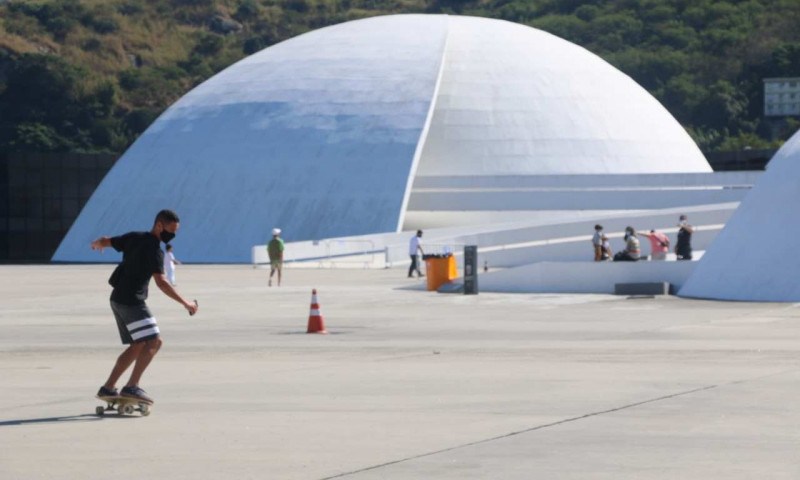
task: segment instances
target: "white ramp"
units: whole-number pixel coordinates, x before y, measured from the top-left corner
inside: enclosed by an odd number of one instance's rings
[[[426,253],[443,253],[442,248],[460,255],[464,245],[477,245],[479,249],[479,261],[481,265],[488,264],[491,268],[514,267],[545,261],[566,262],[584,261],[593,258],[591,239],[595,222],[603,223],[614,252],[623,248],[622,232],[628,224],[644,231],[653,228],[668,234],[674,243],[677,229],[675,225],[680,212],[688,214],[697,228],[693,241],[694,250],[705,250],[722,228],[738,204],[729,203],[684,208],[598,215],[589,219],[566,212],[561,220],[538,221],[534,220],[425,230],[424,245]],[[306,263],[320,267],[333,267],[378,268],[408,265],[408,241],[414,232],[404,232],[287,243],[284,260],[291,265]],[[256,265],[268,263],[265,245],[254,245],[252,249],[252,263]],[[649,243],[642,238],[644,254],[650,254]]]

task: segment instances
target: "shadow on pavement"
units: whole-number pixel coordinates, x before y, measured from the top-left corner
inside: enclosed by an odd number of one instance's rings
[[[0,427],[15,426],[34,424],[59,423],[74,422],[87,422],[105,419],[106,418],[112,419],[127,418],[136,418],[136,417],[124,415],[110,415],[98,416],[94,414],[82,414],[84,415],[79,415],[26,419],[10,420],[0,421]]]

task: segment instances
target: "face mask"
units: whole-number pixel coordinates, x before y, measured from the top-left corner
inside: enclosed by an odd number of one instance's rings
[[[160,240],[166,244],[170,242],[175,236],[175,234],[174,233],[163,230],[160,234]]]

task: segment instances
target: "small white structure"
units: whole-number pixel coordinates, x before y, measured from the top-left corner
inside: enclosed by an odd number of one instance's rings
[[[800,234],[800,215],[797,210],[800,203],[800,130],[777,152],[770,162],[767,170],[760,178],[711,245],[679,293],[680,296],[715,299],[758,301],[800,302],[800,255],[797,251]]]
[[[273,225],[281,225],[289,242],[398,231],[409,227],[405,216],[410,204],[430,220],[441,206],[450,218],[455,201],[480,205],[482,193],[437,195],[428,190],[414,199],[414,181],[418,176],[514,176],[521,175],[706,173],[712,171],[697,147],[676,120],[636,82],[587,50],[545,32],[501,20],[440,15],[393,15],[349,22],[310,32],[266,49],[231,66],[185,95],[162,115],[121,158],[92,196],[53,257],[54,261],[99,261],[86,245],[96,236],[148,228],[157,210],[174,208],[184,221],[175,244],[185,262],[248,263],[253,245],[265,242]],[[555,194],[536,202],[505,191],[516,209],[561,210]],[[616,210],[621,197],[612,195],[604,202]],[[506,200],[495,198],[493,203],[508,211]],[[592,209],[594,199],[584,197],[583,204]],[[635,202],[622,202],[624,209],[637,208]],[[117,261],[117,254],[103,256],[104,261]]]

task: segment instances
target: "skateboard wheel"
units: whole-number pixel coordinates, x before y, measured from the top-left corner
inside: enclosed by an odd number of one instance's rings
[[[97,406],[95,410],[96,415],[101,416],[103,416],[105,412],[105,408],[101,406]]]
[[[147,416],[151,413],[150,410],[149,406],[145,404],[141,404],[140,407],[140,411],[142,416]]]
[[[134,412],[134,408],[133,405],[128,404],[124,406],[122,410],[124,413],[129,415],[133,413]]]

